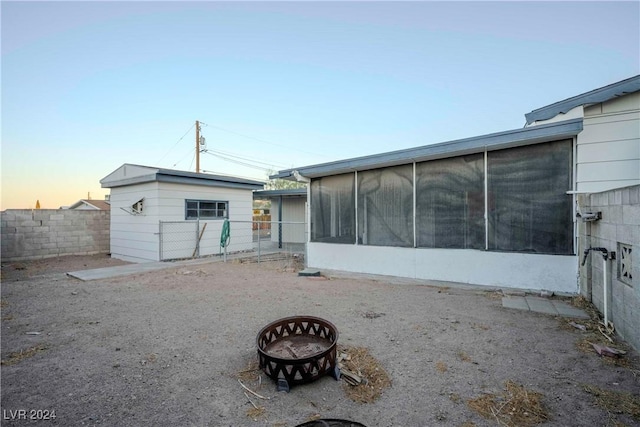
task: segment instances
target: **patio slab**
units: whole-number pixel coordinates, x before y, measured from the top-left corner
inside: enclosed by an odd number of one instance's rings
[[[530,296],[509,296],[502,298],[502,306],[505,308],[536,312],[556,316],[588,319],[589,315],[582,310],[574,307],[562,301]]]

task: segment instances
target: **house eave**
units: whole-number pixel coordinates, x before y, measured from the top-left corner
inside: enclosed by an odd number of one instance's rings
[[[582,131],[583,123],[581,118],[566,121],[526,128],[507,131],[413,148],[373,155],[283,170],[269,177],[273,179],[294,179],[294,172],[308,178],[313,178],[404,164],[458,156],[521,146],[574,137]]]
[[[614,98],[640,91],[640,74],[633,77],[566,99],[537,109],[525,114],[527,125],[538,121],[551,119],[559,114],[565,114],[576,107],[598,103],[605,102]]]

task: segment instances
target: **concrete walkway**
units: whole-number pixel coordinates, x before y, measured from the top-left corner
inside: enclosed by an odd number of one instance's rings
[[[588,319],[590,316],[582,310],[574,307],[567,303],[557,300],[531,296],[508,296],[502,298],[502,303],[503,307],[508,308],[535,312],[557,316]]]
[[[223,259],[209,258],[201,258],[201,259],[178,261],[137,263],[118,266],[99,268],[97,269],[83,270],[71,272],[67,272],[67,275],[85,281],[96,280],[142,273],[146,272],[191,265],[195,265],[220,261]]]

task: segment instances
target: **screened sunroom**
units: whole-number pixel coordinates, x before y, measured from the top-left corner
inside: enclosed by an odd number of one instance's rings
[[[309,180],[309,219],[308,266],[319,268],[486,285],[573,292],[577,289],[574,232],[573,164],[575,137],[582,129],[581,119],[522,129],[360,158],[282,171],[277,177],[303,177]]]

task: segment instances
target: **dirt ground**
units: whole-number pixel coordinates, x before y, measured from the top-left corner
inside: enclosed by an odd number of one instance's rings
[[[119,426],[255,426],[292,427],[318,417],[353,420],[368,426],[494,426],[498,421],[480,416],[469,404],[470,400],[502,393],[508,380],[540,394],[550,426],[640,425],[636,412],[640,387],[639,355],[631,350],[619,361],[600,357],[583,344],[594,332],[585,332],[568,325],[568,319],[502,308],[499,292],[447,287],[348,277],[325,279],[299,277],[291,260],[262,263],[212,262],[117,278],[85,282],[67,276],[65,272],[120,264],[103,255],[2,264],[1,381],[2,425]],[[279,318],[302,314],[325,318],[338,327],[340,345],[366,348],[388,373],[392,385],[373,403],[356,403],[348,398],[342,383],[326,376],[310,384],[293,387],[290,393],[277,392],[274,382],[264,375],[247,378],[242,376],[256,359],[256,335],[263,326]],[[598,392],[632,396],[625,408],[598,401]],[[237,378],[245,378],[244,384],[270,400],[250,399],[261,409],[254,410]],[[22,409],[27,418],[44,418],[55,410],[55,420],[21,420]],[[612,345],[630,350],[619,340]]]

